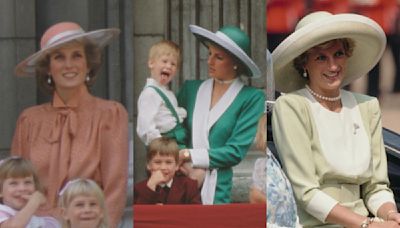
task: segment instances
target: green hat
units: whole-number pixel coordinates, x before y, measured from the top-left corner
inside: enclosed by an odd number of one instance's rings
[[[250,53],[250,39],[246,33],[239,28],[235,26],[224,26],[214,33],[201,27],[194,25],[189,25],[190,30],[203,44],[207,46],[207,40],[218,45],[224,49],[238,59],[246,69],[244,74],[249,77],[257,78],[261,76],[261,73],[259,69],[252,59],[249,57]]]

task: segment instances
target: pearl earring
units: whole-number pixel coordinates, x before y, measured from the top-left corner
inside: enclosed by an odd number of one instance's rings
[[[308,76],[307,71],[305,69],[302,76],[305,78],[309,77]]]
[[[237,66],[235,64],[233,67],[234,70],[237,70]]]
[[[85,82],[89,82],[90,81],[90,77],[91,76],[87,75],[85,80],[87,81]]]
[[[51,76],[48,76],[47,82],[50,86],[52,82]]]

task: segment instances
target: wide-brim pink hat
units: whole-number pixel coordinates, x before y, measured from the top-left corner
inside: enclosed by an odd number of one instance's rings
[[[15,69],[15,74],[18,76],[34,76],[37,62],[48,54],[48,53],[57,48],[59,48],[63,45],[75,40],[87,39],[96,45],[100,48],[102,48],[108,44],[112,39],[119,35],[120,31],[119,29],[115,28],[102,29],[86,32],[77,24],[72,22],[62,22],[54,25],[47,29],[45,33],[42,36],[40,44],[40,50],[27,58],[18,64]]]
[[[376,22],[369,18],[361,15],[353,14],[334,14],[322,11],[309,14],[299,21],[294,32],[285,39],[272,53],[275,84],[275,89],[280,92],[288,93],[305,87],[307,80],[299,75],[298,71],[294,67],[293,60],[311,48],[315,46],[334,39],[348,38],[354,41],[355,45],[352,56],[348,58],[345,75],[341,85],[342,87],[367,74],[379,61],[386,47],[386,37],[384,31]]]

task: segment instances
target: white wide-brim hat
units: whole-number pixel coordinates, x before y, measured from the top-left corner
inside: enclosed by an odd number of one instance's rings
[[[211,41],[224,49],[239,60],[246,69],[245,75],[249,77],[256,78],[261,77],[261,71],[251,58],[249,57],[250,53],[250,39],[245,32],[235,26],[224,26],[214,33],[208,30],[198,26],[194,25],[189,25],[190,30],[203,44],[207,46],[207,41]]]
[[[55,49],[59,48],[63,45],[74,40],[86,39],[90,41],[96,45],[100,48],[102,48],[108,44],[113,38],[119,35],[120,30],[116,28],[102,29],[86,32],[77,24],[72,22],[60,22],[50,27],[46,31],[42,36],[40,45],[41,49],[24,60],[17,65],[15,69],[15,74],[18,76],[34,76],[37,62],[44,57],[50,52]]]
[[[344,78],[341,85],[342,87],[352,82],[356,79],[367,74],[379,61],[386,47],[386,39],[385,34],[381,27],[374,21],[367,17],[355,14],[339,14],[333,15],[327,12],[321,11],[309,14],[299,21],[294,32],[285,39],[272,53],[275,84],[276,91],[287,93],[303,88],[308,80],[300,76],[298,71],[294,67],[293,60],[311,48],[323,43],[334,39],[347,38],[353,40],[355,44],[352,56],[348,58],[347,65]]]

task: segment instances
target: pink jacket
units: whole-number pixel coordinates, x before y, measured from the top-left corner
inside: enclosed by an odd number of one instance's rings
[[[48,202],[40,214],[45,215],[51,215],[59,217],[60,213],[57,208],[58,193],[67,181],[78,177],[94,179],[104,191],[111,224],[115,227],[121,218],[126,201],[126,190],[128,163],[128,117],[125,109],[119,102],[104,100],[90,95],[85,86],[69,103],[65,104],[55,92],[52,102],[28,108],[22,112],[18,120],[12,144],[12,154],[21,156],[30,160],[36,168],[40,179],[45,189]]]

